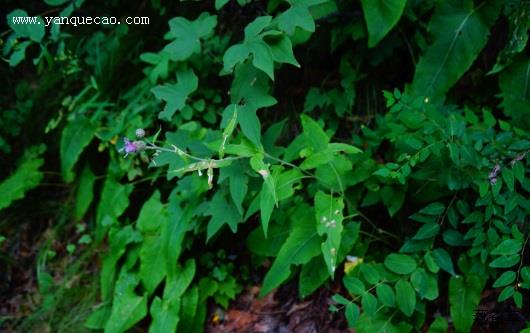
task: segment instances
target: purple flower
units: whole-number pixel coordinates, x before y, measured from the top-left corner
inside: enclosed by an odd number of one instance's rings
[[[142,151],[146,148],[146,144],[142,141],[132,141],[127,138],[124,138],[124,143],[125,143],[124,147],[119,150],[121,152],[125,152],[126,157],[129,153],[130,154]]]
[[[498,164],[496,164],[493,169],[488,176],[488,177],[490,180],[494,178],[496,178],[499,173],[501,169],[501,166]]]
[[[124,138],[125,145],[123,149],[126,151],[124,152],[128,154],[130,153],[134,153],[136,152],[138,148],[135,142],[131,141],[127,138]]]

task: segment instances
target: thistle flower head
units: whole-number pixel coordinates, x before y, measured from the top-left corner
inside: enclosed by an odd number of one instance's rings
[[[124,138],[124,141],[125,145],[123,149],[124,149],[125,153],[129,154],[130,153],[135,153],[137,149],[137,148],[134,142],[129,140],[128,138]]]
[[[127,138],[124,138],[124,147],[119,150],[121,152],[125,152],[125,156],[145,150],[146,146],[146,144],[142,141],[132,141]]]

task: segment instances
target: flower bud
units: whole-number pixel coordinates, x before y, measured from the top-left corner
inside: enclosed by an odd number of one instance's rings
[[[139,129],[136,129],[135,134],[137,138],[141,138],[145,137],[145,130],[141,128],[137,128]]]
[[[134,141],[134,144],[136,148],[136,152],[139,152],[145,150],[146,146],[145,142],[141,141]]]

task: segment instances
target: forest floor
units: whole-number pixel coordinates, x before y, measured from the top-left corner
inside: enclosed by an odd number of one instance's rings
[[[223,311],[218,308],[214,309],[208,321],[206,331],[210,333],[237,333],[241,332],[256,333],[318,333],[322,332],[335,333],[349,333],[355,331],[348,329],[346,320],[341,312],[333,313],[327,310],[332,303],[331,298],[333,291],[322,288],[303,301],[298,299],[298,289],[295,283],[291,282],[262,298],[258,298],[259,290],[257,286],[248,288],[233,302],[227,311]]]
[[[72,229],[68,242],[58,243],[50,223],[36,233],[29,223],[21,227],[16,235],[0,245],[1,264],[0,269],[0,333],[29,332],[25,328],[21,331],[21,327],[31,327],[30,332],[54,332],[50,327],[62,327],[61,332],[83,332],[82,326],[93,304],[97,303],[97,274],[97,263],[88,257],[81,260],[84,264],[69,272],[75,259],[65,250],[68,243],[78,236]],[[259,297],[259,285],[247,286],[225,310],[211,303],[205,325],[205,332],[213,333],[352,333],[356,330],[349,329],[343,311],[331,312],[327,309],[333,304],[331,297],[336,293],[347,294],[337,282],[321,288],[303,300],[299,299],[296,279],[291,281],[265,297]],[[517,310],[512,304],[497,302],[498,292],[491,289],[485,289],[471,333],[516,333],[525,327],[525,318],[530,318],[530,309]],[[58,256],[47,268],[50,277],[62,288],[46,290],[46,275],[39,285],[38,273],[42,258],[39,254],[43,248],[53,251]],[[449,317],[447,310],[447,300],[439,300],[426,308],[427,313]],[[421,330],[426,333],[433,318],[428,315]],[[148,332],[146,327],[133,330],[135,332]],[[449,322],[449,333],[454,330]]]

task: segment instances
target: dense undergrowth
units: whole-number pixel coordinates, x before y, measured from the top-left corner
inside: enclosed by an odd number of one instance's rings
[[[28,2],[7,1],[2,4],[5,14],[2,37],[0,140],[2,180],[0,184],[0,250],[2,303],[0,324],[11,330],[64,332],[103,331],[202,332],[211,303],[224,308],[248,285],[259,284],[262,297],[294,278],[303,299],[320,288],[341,284],[328,311],[342,311],[354,332],[470,332],[479,307],[488,305],[490,311],[511,310],[518,314],[517,320],[496,322],[495,331],[520,331],[527,326],[530,279],[528,252],[530,232],[526,219],[530,208],[529,194],[530,66],[527,43],[530,20],[530,3],[524,0],[498,1],[315,0],[132,2],[118,1],[48,0]],[[149,25],[107,24],[43,24],[51,17],[149,17]],[[14,24],[13,16],[40,16],[41,24]],[[19,281],[34,281],[31,287],[12,287]],[[486,295],[494,295],[494,305],[484,303]]]

